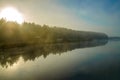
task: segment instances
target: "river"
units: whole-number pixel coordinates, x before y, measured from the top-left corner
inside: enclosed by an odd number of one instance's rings
[[[91,42],[72,43],[68,43],[48,44],[36,45],[32,46],[28,46],[21,48],[22,47],[17,48],[5,49],[0,49],[0,80],[120,80],[120,41],[93,41]]]

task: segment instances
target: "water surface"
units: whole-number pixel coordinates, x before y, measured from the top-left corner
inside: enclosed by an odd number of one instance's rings
[[[108,41],[110,42],[104,41],[94,41],[90,42],[72,43],[67,43],[49,44],[45,44],[30,46],[14,48],[6,49],[0,49],[0,80],[82,80],[120,80],[120,49],[119,51],[120,46],[120,42],[118,41]]]

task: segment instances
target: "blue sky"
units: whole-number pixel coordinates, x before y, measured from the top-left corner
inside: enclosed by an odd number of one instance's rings
[[[58,0],[60,1],[59,3],[65,7],[71,10],[71,13],[72,11],[74,16],[75,14],[78,19],[81,19],[86,22],[90,24],[92,24],[97,26],[106,27],[104,28],[109,30],[110,27],[112,29],[110,30],[114,33],[113,34],[119,35],[120,23],[120,0]],[[112,33],[108,33],[111,34],[112,36]]]
[[[8,6],[12,6],[16,8],[24,15],[24,19],[27,21],[34,22],[40,24],[47,24],[52,26],[56,26],[69,28],[73,29],[78,30],[90,31],[103,32],[109,35],[110,36],[119,36],[120,34],[120,0],[8,0],[0,0],[0,9],[1,9]]]

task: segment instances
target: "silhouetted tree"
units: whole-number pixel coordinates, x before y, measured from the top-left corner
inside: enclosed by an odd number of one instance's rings
[[[15,22],[7,21],[3,19],[1,19],[0,22],[0,48],[1,46],[4,47],[2,46],[10,47],[19,46],[30,45],[42,43],[56,43],[71,42],[75,42],[88,41],[92,41],[97,40],[106,39],[108,38],[106,34],[102,33],[92,32],[78,31],[70,29],[63,28],[57,27],[50,27],[47,25],[43,25],[43,26],[33,23],[29,23],[25,22],[22,24],[21,25]]]

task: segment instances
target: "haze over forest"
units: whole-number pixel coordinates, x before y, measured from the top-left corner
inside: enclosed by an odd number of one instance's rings
[[[120,0],[0,0],[0,80],[120,80]]]
[[[9,6],[14,7],[23,15],[25,21],[29,22],[33,22],[42,25],[46,24],[51,26],[55,26],[64,27],[70,29],[86,31],[90,31],[101,32],[108,34],[110,36],[119,36],[120,34],[119,28],[120,26],[120,22],[119,24],[120,18],[120,8],[119,3],[120,5],[120,0],[20,0],[0,0],[0,13],[2,8]]]

